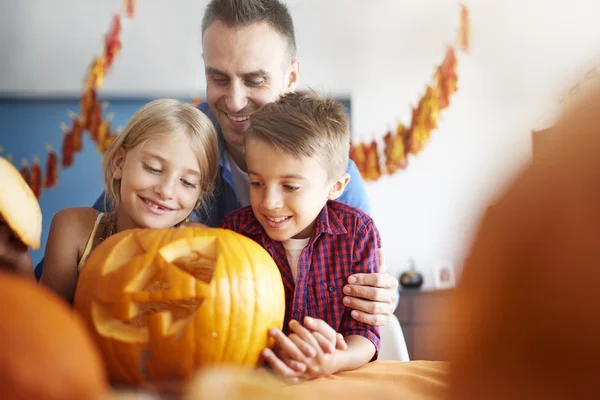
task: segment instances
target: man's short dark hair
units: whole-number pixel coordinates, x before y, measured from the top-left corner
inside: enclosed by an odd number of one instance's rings
[[[202,37],[211,24],[216,21],[220,21],[229,27],[246,26],[251,24],[264,22],[281,35],[287,42],[290,59],[295,59],[296,55],[296,46],[295,35],[292,17],[286,5],[278,0],[211,0],[208,4],[206,8],[202,23]]]

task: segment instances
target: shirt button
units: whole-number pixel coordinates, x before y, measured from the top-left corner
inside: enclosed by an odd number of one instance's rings
[[[331,293],[335,292],[335,287],[333,286],[329,286],[328,291]]]

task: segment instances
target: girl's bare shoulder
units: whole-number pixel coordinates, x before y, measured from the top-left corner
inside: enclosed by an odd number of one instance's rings
[[[52,228],[60,230],[62,235],[66,234],[75,239],[86,241],[93,229],[97,218],[100,213],[95,209],[88,207],[76,207],[72,208],[67,208],[60,211],[55,214],[52,221]]]

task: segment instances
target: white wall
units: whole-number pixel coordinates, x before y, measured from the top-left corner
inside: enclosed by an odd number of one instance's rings
[[[486,202],[530,155],[531,129],[545,126],[563,90],[600,56],[600,1],[596,0],[472,0],[466,2],[470,9],[473,26],[473,53],[459,56],[459,88],[426,149],[409,163],[408,170],[367,185],[376,219],[383,237],[389,269],[397,275],[411,256],[428,277],[433,261],[444,258],[460,263],[479,215]],[[431,77],[434,65],[441,61],[446,45],[455,39],[459,9],[455,0],[294,0],[289,2],[295,20],[303,84],[332,93],[352,95],[354,138],[377,139],[396,121],[410,122],[410,109]],[[122,0],[21,0],[0,2],[0,92],[45,94],[78,93],[89,61],[100,51],[101,39],[109,24],[112,12],[119,9]],[[203,95],[204,83],[199,32],[205,0],[139,0],[136,19],[124,22],[123,49],[105,83],[104,92],[121,94]]]

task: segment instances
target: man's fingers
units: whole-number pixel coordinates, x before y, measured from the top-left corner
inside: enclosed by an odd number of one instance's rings
[[[343,298],[343,304],[350,309],[372,314],[391,315],[394,310],[394,304],[390,302],[379,302],[353,297],[348,296]]]
[[[382,302],[395,303],[394,298],[397,295],[395,290],[366,286],[350,285],[346,285],[343,289],[343,293],[347,296],[359,298],[377,302]]]
[[[380,288],[389,289],[393,289],[395,290],[398,286],[398,282],[396,278],[388,274],[372,273],[359,273],[351,275],[348,279],[348,283],[353,285],[364,286],[370,286]]]

